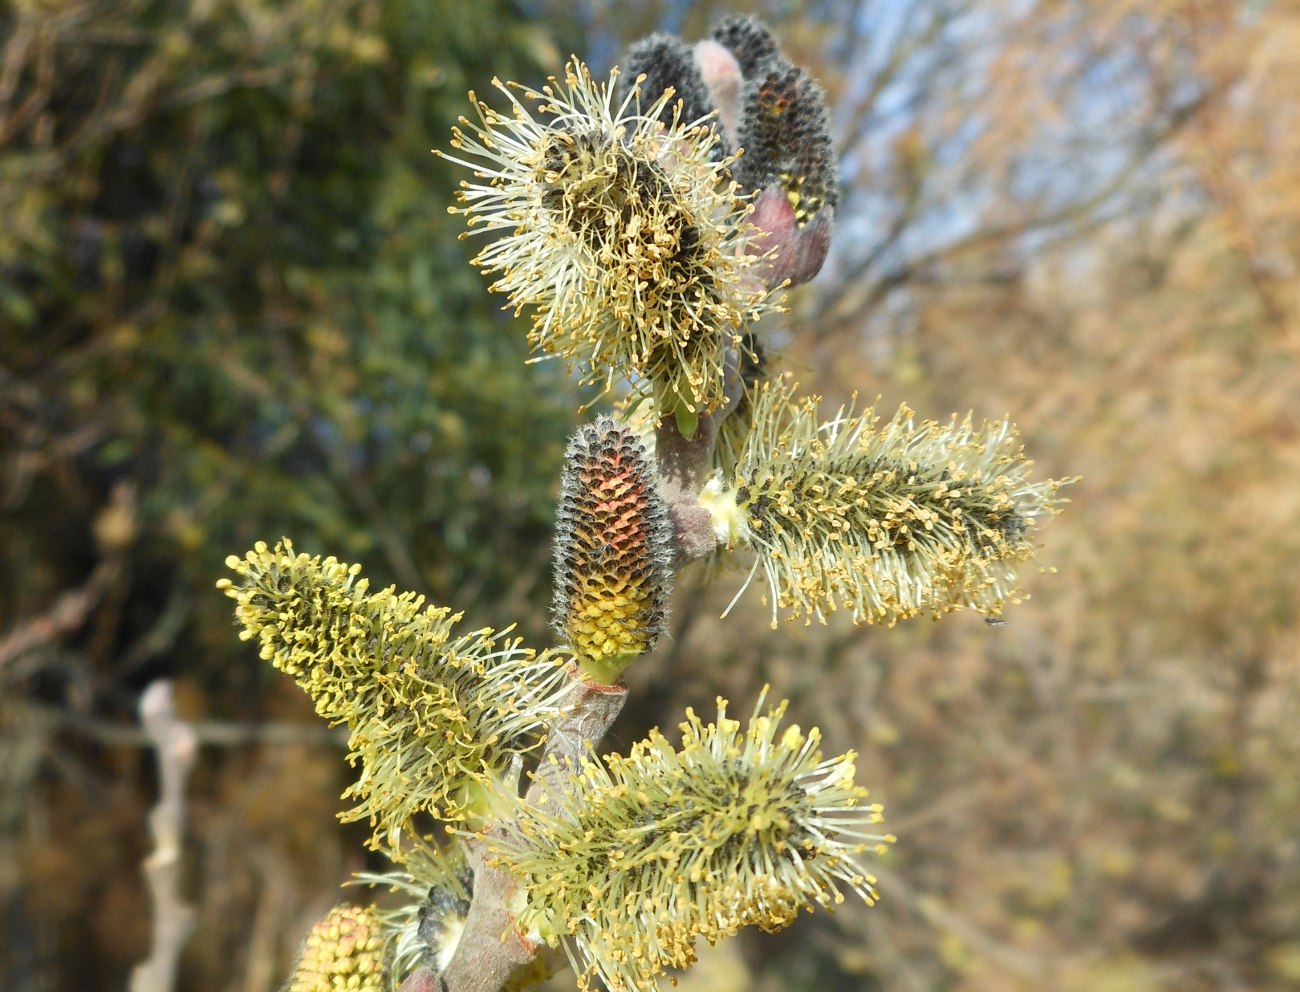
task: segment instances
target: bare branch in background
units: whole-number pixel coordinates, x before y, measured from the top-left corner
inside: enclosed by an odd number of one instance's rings
[[[171,683],[157,680],[145,690],[140,703],[141,720],[158,756],[160,798],[148,818],[154,847],[144,864],[153,910],[151,950],[148,959],[136,968],[131,979],[131,992],[170,992],[174,987],[179,957],[192,928],[194,911],[181,897],[182,865],[185,831],[185,789],[187,779],[197,757],[197,740],[192,729],[177,716]]]

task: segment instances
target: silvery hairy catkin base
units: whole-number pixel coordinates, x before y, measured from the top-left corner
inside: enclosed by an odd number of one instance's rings
[[[585,678],[612,684],[632,659],[650,650],[665,627],[667,593],[671,582],[671,522],[659,491],[657,476],[642,444],[633,431],[606,417],[579,428],[566,449],[555,535],[554,627],[572,648]]]

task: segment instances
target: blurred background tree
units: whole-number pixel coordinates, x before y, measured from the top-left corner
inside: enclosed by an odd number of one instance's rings
[[[844,189],[828,266],[772,327],[804,385],[840,400],[853,385],[939,418],[956,411],[1016,419],[1044,477],[1081,472],[1069,512],[1042,533],[1058,575],[1030,579],[1035,596],[995,629],[966,616],[893,630],[768,631],[757,595],[717,622],[740,577],[676,598],[673,640],[629,673],[639,706],[614,731],[624,741],[713,697],[752,698],[765,680],[827,734],[827,751],[860,748],[862,769],[900,838],[877,911],[808,919],[776,938],[731,941],[687,978],[708,990],[893,989],[1300,989],[1300,581],[1300,62],[1300,11],[1292,4],[1173,1],[667,3],[611,4],[350,2],[21,3],[0,12],[0,774],[0,893],[5,905],[0,982],[6,990],[117,987],[146,950],[149,919],[139,870],[152,764],[129,727],[136,694],[153,676],[175,676],[209,746],[192,785],[191,887],[200,916],[181,968],[183,989],[273,989],[310,920],[333,902],[360,839],[332,823],[342,779],[337,745],[318,734],[304,701],[240,645],[214,582],[225,554],[283,534],[492,623],[513,612],[543,637],[551,502],[575,393],[554,363],[524,367],[523,331],[496,311],[445,213],[453,176],[428,153],[492,75],[537,82],[576,50],[604,72],[628,42],[658,28],[697,38],[727,12],[757,13],[829,90]]]
[[[543,603],[555,472],[576,404],[559,366],[525,367],[526,345],[485,295],[447,211],[453,177],[428,151],[446,136],[471,87],[485,88],[494,73],[537,79],[575,45],[556,18],[548,28],[512,0],[472,5],[364,0],[161,2],[93,1],[9,4],[0,18],[4,57],[0,80],[0,450],[3,454],[0,536],[0,678],[3,682],[3,808],[5,989],[118,987],[141,949],[148,913],[137,874],[141,806],[153,790],[151,756],[104,739],[103,727],[130,725],[139,689],[159,674],[183,678],[192,714],[251,726],[272,717],[307,718],[298,701],[286,703],[274,674],[234,640],[231,616],[212,588],[227,553],[269,533],[367,562],[381,584],[392,580],[474,613],[506,598]],[[212,754],[194,782],[195,885],[205,890],[186,980],[189,987],[267,988],[281,979],[305,902],[322,899],[347,873],[331,822],[337,747],[305,744],[263,751],[249,742]]]

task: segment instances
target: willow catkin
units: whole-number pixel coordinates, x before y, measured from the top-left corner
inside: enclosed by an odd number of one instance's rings
[[[761,697],[747,726],[727,716],[725,701],[719,699],[717,720],[707,725],[689,709],[678,748],[656,731],[627,754],[584,763],[567,789],[562,809],[525,805],[517,821],[487,840],[498,860],[520,876],[528,898],[519,925],[547,942],[564,942],[584,990],[596,975],[614,992],[653,988],[664,969],[689,966],[698,937],[712,943],[751,925],[770,931],[785,927],[801,909],[839,904],[846,888],[870,904],[875,901],[874,879],[861,868],[856,857],[869,850],[882,850],[893,838],[875,831],[883,812],[854,781],[853,753],[825,760],[818,749],[819,731],[780,726],[786,703],[764,713]]]
[[[556,524],[553,616],[556,630],[569,644],[584,671],[603,681],[612,681],[632,659],[650,650],[664,629],[671,581],[671,521],[659,491],[657,476],[640,440],[631,429],[605,417],[578,429],[566,450]]]
[[[724,349],[736,342],[743,328],[776,305],[753,270],[759,260],[744,250],[752,234],[744,221],[750,209],[729,174],[731,160],[714,156],[719,137],[708,120],[684,120],[670,90],[640,107],[640,87],[634,84],[616,105],[614,95],[617,70],[608,82],[597,83],[583,64],[573,59],[563,75],[540,90],[495,82],[510,106],[504,114],[473,98],[478,120],[461,119],[445,158],[474,170],[477,182],[463,182],[454,212],[464,214],[471,231],[498,235],[474,259],[515,311],[533,310],[532,346],[575,363],[590,383],[628,377],[657,398],[661,409],[710,410],[722,401]]]
[[[790,384],[775,379],[757,389],[749,430],[730,479],[715,479],[702,496],[725,540],[752,548],[768,583],[774,626],[782,609],[792,618],[824,621],[830,612],[846,608],[855,622],[891,624],[924,613],[937,616],[966,606],[994,619],[1021,596],[1016,566],[1034,555],[1033,532],[1040,518],[1058,513],[1060,480],[1033,481],[1013,424],[1005,420],[975,424],[971,418],[919,422],[905,405],[884,423],[869,409],[857,415],[843,408],[824,422],[816,399],[794,400]]]
[[[547,717],[559,711],[568,683],[563,668],[571,656],[553,651],[538,655],[503,633],[485,628],[458,635],[453,630],[460,616],[443,607],[424,606],[424,596],[387,589],[372,593],[358,566],[296,553],[287,539],[271,548],[261,541],[246,556],[226,559],[237,578],[219,584],[235,602],[242,637],[259,641],[262,656],[288,675],[312,697],[318,715],[349,728],[350,761],[361,768],[357,780],[344,795],[360,801],[344,818],[369,819],[375,828],[374,841],[400,860],[403,835],[413,814],[424,811],[444,819],[460,819],[474,814],[485,789],[511,768],[513,757],[538,746]]]

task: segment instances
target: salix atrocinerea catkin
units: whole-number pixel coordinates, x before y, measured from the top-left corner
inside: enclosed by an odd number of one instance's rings
[[[822,423],[816,399],[794,400],[789,383],[777,379],[758,388],[750,430],[731,478],[712,481],[700,499],[712,511],[721,542],[751,547],[768,580],[774,625],[782,607],[795,618],[824,620],[829,611],[847,608],[856,622],[892,624],[925,612],[935,616],[967,606],[995,618],[1020,595],[1015,566],[1035,554],[1032,533],[1039,518],[1058,512],[1060,481],[1030,482],[1028,462],[1011,423],[1002,420],[976,426],[969,417],[946,424],[918,421],[905,406],[883,425],[870,409],[856,416],[842,408],[830,421]]]
[[[628,52],[624,61],[628,74],[638,87],[647,103],[660,108],[659,119],[670,127],[675,113],[684,121],[703,120],[713,112],[709,94],[691,47],[675,36],[664,34],[654,34],[635,43]],[[729,155],[731,151],[726,144],[725,135],[712,146],[711,155],[715,160]],[[657,98],[672,90],[672,101],[662,101]]]
[[[772,932],[789,924],[800,910],[843,902],[840,886],[856,893],[869,904],[875,901],[874,879],[860,868],[855,857],[867,850],[883,850],[893,837],[875,832],[882,809],[866,802],[868,791],[854,783],[854,754],[823,760],[816,728],[804,734],[795,726],[779,729],[786,703],[762,714],[762,696],[747,727],[726,716],[726,701],[718,700],[718,721],[707,725],[689,709],[676,749],[657,730],[623,757],[584,762],[559,805],[524,806],[517,820],[485,840],[499,861],[522,878],[527,902],[518,915],[519,926],[539,940],[564,942],[584,990],[596,975],[614,992],[653,988],[664,969],[690,965],[698,937],[713,943],[751,924]]]
[[[377,915],[373,909],[342,905],[336,907],[312,927],[302,947],[293,973],[284,988],[285,992],[387,992],[389,986],[384,967],[386,937]]]
[[[661,410],[712,408],[722,401],[724,351],[747,325],[776,306],[756,272],[759,259],[745,250],[753,234],[745,221],[750,208],[729,176],[730,159],[714,160],[717,133],[707,120],[683,121],[670,90],[642,109],[637,85],[616,105],[614,81],[596,84],[585,66],[573,59],[563,77],[540,89],[495,82],[511,106],[505,115],[474,99],[478,122],[462,119],[446,158],[474,170],[478,182],[464,182],[458,196],[471,231],[498,234],[475,258],[475,264],[495,279],[491,288],[507,295],[510,308],[535,310],[530,338],[533,347],[577,363],[590,383],[626,377],[658,399]]]
[[[584,676],[608,683],[616,680],[629,661],[651,649],[664,628],[672,573],[671,549],[672,526],[651,460],[634,432],[605,417],[578,429],[566,449],[555,533],[554,626],[574,652]]]
[[[774,184],[779,185],[794,212],[796,222],[801,228],[824,207],[834,208],[838,201],[836,165],[828,123],[828,113],[824,91],[806,71],[789,63],[764,25],[748,16],[731,16],[719,24],[710,37],[733,56],[742,78],[736,142],[744,150],[732,172],[743,188],[756,192]]]
[[[350,760],[361,772],[344,796],[360,801],[344,818],[368,818],[375,828],[373,842],[399,861],[410,818],[423,810],[445,820],[479,816],[497,781],[518,777],[516,756],[538,745],[547,717],[559,711],[567,686],[564,668],[571,656],[549,652],[539,655],[499,632],[486,628],[455,636],[452,629],[461,616],[445,608],[424,607],[424,596],[387,589],[371,594],[358,566],[296,553],[286,540],[270,550],[262,541],[242,559],[231,555],[226,563],[239,577],[219,583],[236,602],[236,617],[244,626],[241,637],[260,641],[262,657],[290,676],[312,697],[318,715],[349,728]]]
[[[738,138],[746,153],[738,161],[734,175],[744,188],[759,190],[773,183],[780,185],[793,211],[796,222],[801,228],[824,207],[834,208],[839,200],[835,158],[828,128],[825,99],[820,87],[805,70],[781,62],[762,66],[756,78],[746,78],[742,94],[742,112]]]

